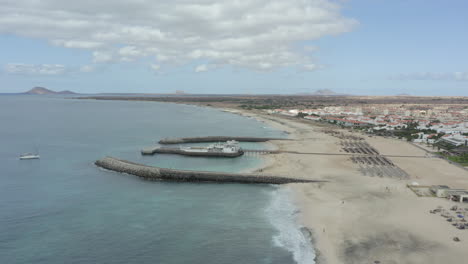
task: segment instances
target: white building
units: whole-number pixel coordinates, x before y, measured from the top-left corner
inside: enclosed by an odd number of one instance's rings
[[[452,189],[445,185],[435,185],[430,187],[430,191],[437,197],[444,198],[448,198],[455,201],[462,202],[468,202],[468,191],[463,189]]]
[[[313,121],[318,121],[322,118],[318,116],[308,115],[310,116],[305,116],[304,119],[312,120]]]
[[[447,196],[446,192],[451,189],[448,186],[444,185],[435,185],[430,187],[430,191],[437,197],[442,198],[448,197]]]
[[[417,132],[418,137],[417,139],[413,139],[413,142],[418,143],[426,143],[433,144],[435,143],[435,139],[431,138],[433,137],[437,134],[424,134],[423,132],[419,132],[418,134]]]
[[[441,137],[438,142],[442,142],[447,143],[456,147],[461,146],[468,146],[468,136],[466,136],[459,134],[449,134]]]

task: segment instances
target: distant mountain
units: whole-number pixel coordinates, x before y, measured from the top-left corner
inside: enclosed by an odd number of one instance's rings
[[[77,94],[75,93],[67,90],[56,92],[43,87],[35,87],[30,90],[26,92],[22,93],[24,94],[37,95],[51,95],[55,94],[60,95],[68,95]]]
[[[333,91],[329,89],[320,89],[318,90],[317,90],[312,94],[317,95],[336,95],[338,94]]]
[[[402,93],[403,94],[398,94],[395,96],[400,96],[404,97],[411,96],[410,94]]]
[[[320,89],[313,92],[299,93],[295,94],[297,95],[301,95],[316,96],[346,96],[349,94],[345,94],[337,93],[329,89]]]

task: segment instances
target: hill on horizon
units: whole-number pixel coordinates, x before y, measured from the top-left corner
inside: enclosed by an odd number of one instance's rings
[[[22,94],[39,95],[44,95],[61,94],[65,95],[70,94],[78,94],[76,93],[68,90],[58,91],[58,92],[42,87],[35,87],[24,93]]]
[[[322,96],[331,96],[346,95],[344,94],[337,93],[332,90],[328,89],[319,89],[315,91],[310,93],[299,93],[299,95],[305,95]]]
[[[336,95],[337,93],[329,89],[320,89],[318,90],[317,90],[312,94],[317,95]]]

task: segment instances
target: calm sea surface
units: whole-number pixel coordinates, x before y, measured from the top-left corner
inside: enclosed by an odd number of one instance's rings
[[[262,136],[285,136],[280,132],[274,130],[255,120],[211,109],[192,106],[146,102],[106,101],[79,100],[36,96],[5,96],[0,96],[0,263],[184,263],[313,263],[314,253],[295,221],[296,210],[290,200],[288,190],[267,185],[211,184],[145,182],[133,176],[100,170],[92,164],[96,159],[109,155],[142,163],[170,168],[223,171],[234,172],[258,166],[261,161],[254,157],[246,156],[237,159],[221,158],[194,158],[171,155],[141,156],[139,150],[167,137],[217,135]],[[20,153],[37,151],[42,155],[40,160],[18,161]],[[264,144],[243,144],[244,147],[261,148]]]

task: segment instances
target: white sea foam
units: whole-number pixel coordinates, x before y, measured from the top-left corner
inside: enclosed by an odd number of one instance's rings
[[[286,187],[281,187],[271,193],[271,202],[266,211],[267,215],[273,226],[277,229],[278,233],[273,237],[273,241],[276,246],[281,247],[291,252],[296,263],[301,264],[306,264],[315,263],[315,252],[312,244],[310,235],[303,226],[298,223],[298,215],[299,211],[297,207],[293,204],[291,190]]]

